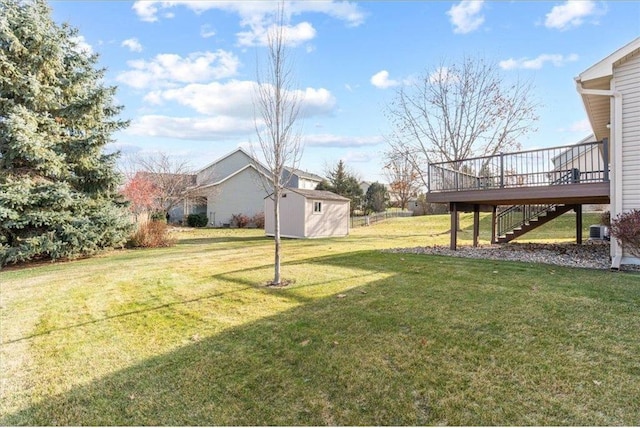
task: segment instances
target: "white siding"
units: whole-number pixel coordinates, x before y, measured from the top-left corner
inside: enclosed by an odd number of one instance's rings
[[[299,238],[305,238],[304,212],[305,200],[304,196],[298,194],[290,191],[285,190],[280,200],[280,233],[282,237]],[[274,235],[274,201],[270,198],[265,198],[265,234],[270,236]]]
[[[252,168],[248,168],[221,183],[213,189],[208,189],[212,192],[207,196],[207,214],[209,218],[210,225],[218,227],[231,222],[231,218],[233,214],[243,214],[251,217],[258,213],[263,212],[264,208],[264,199],[268,194],[264,189],[262,185],[261,176]]]
[[[319,183],[319,181],[312,180],[305,178],[299,178],[298,181],[298,185],[297,187],[301,189],[314,190],[317,186]]]
[[[285,190],[286,197],[282,197],[280,204],[281,236],[293,238],[319,238],[335,236],[339,237],[349,235],[349,201],[336,201],[308,198],[292,191]],[[265,235],[274,236],[274,223],[273,202],[272,198],[266,198],[264,203],[265,215]],[[320,213],[314,213],[314,202],[322,203],[322,209]]]
[[[315,238],[335,236],[344,236],[348,235],[349,229],[349,201],[316,200],[308,198],[305,205],[306,227],[305,236],[311,238]],[[321,202],[322,208],[320,213],[314,212],[314,202]]]
[[[223,158],[211,165],[205,168],[197,173],[197,185],[204,185],[217,182],[243,168],[254,163],[250,157],[240,150],[238,150]]]
[[[620,65],[614,68],[613,76],[616,90],[622,94],[622,206],[623,211],[634,209],[640,209],[640,52],[636,54]],[[615,215],[619,213],[611,213]]]

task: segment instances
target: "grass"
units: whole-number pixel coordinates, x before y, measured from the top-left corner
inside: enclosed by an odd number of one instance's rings
[[[6,270],[0,273],[1,377],[1,425],[636,425],[640,424],[640,339],[640,275],[519,263],[379,252],[379,248],[448,244],[448,216],[394,219],[366,228],[355,228],[347,239],[286,240],[283,275],[296,283],[283,289],[263,286],[271,277],[272,242],[256,230],[204,230],[180,232],[177,247],[151,250],[119,251],[92,259]],[[574,232],[569,216],[552,230],[540,230],[538,239],[570,240]],[[471,241],[471,215],[462,217],[461,245]],[[481,239],[487,241],[485,217]]]

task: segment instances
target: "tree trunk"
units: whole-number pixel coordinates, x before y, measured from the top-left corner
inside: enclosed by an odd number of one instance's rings
[[[272,285],[279,285],[281,282],[281,248],[280,225],[280,190],[277,185],[275,187],[273,196],[274,198],[274,241],[275,249],[274,272],[274,277]]]

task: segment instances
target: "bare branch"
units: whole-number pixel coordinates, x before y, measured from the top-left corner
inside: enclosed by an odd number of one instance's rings
[[[286,47],[287,43],[285,31],[285,3],[280,0],[276,14],[275,25],[270,28],[267,37],[267,61],[263,71],[257,66],[257,87],[254,96],[254,120],[259,146],[269,173],[273,191],[275,228],[274,233],[275,242],[274,285],[281,284],[280,269],[280,246],[281,248],[279,206],[281,193],[287,183],[283,178],[285,167],[297,168],[302,154],[302,145],[301,132],[297,125],[301,104],[300,91],[296,91],[293,73],[291,56]]]
[[[496,65],[483,60],[465,57],[459,65],[441,63],[439,67],[426,73],[414,84],[399,89],[394,100],[386,110],[394,129],[388,137],[394,152],[405,152],[426,183],[426,166],[429,162],[444,161],[454,162],[465,158],[495,154],[501,151],[514,150],[520,147],[519,139],[535,130],[534,124],[538,117],[536,113],[537,105],[533,99],[530,85],[519,81],[512,84],[505,83]]]

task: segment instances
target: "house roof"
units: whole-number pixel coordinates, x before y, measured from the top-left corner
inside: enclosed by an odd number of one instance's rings
[[[580,146],[586,143],[592,143],[597,141],[593,133],[583,138],[577,142],[572,146],[568,148],[552,158],[551,160],[555,167],[559,167],[577,158],[582,154],[596,146]]]
[[[252,164],[248,164],[229,175],[224,177],[220,180],[216,182],[194,187],[193,190],[197,190],[217,186],[227,181],[240,174],[244,171],[248,169],[253,169],[259,174],[263,176],[269,183],[272,180],[265,174],[257,168]]]
[[[299,176],[298,177],[316,181],[320,182],[324,180],[324,178],[318,175],[298,169],[295,168],[285,167],[286,170],[290,172],[290,174],[295,175]]]
[[[299,194],[303,196],[307,199],[329,200],[336,201],[350,201],[350,199],[329,191],[319,190],[313,190],[293,188],[286,188],[286,191],[295,193]]]
[[[198,173],[199,173],[221,162],[238,152],[242,153],[252,160],[255,164],[264,169],[269,170],[262,163],[255,159],[252,155],[242,148],[239,147],[217,159],[199,170]]]
[[[634,56],[640,54],[640,36],[579,74],[575,79],[579,92],[581,89],[594,90],[611,90],[611,83],[614,67],[618,66]],[[609,138],[609,129],[608,125],[610,121],[610,101],[609,97],[595,94],[581,93],[584,105],[591,125],[597,140],[601,140],[604,138]]]

